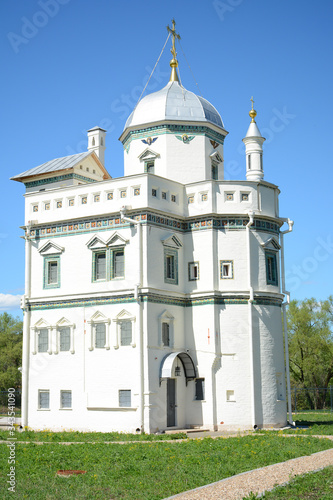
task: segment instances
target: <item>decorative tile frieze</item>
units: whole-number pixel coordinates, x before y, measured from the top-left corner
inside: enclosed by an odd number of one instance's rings
[[[27,189],[28,188],[40,186],[46,184],[48,184],[58,182],[70,179],[74,179],[81,180],[85,182],[97,182],[94,180],[78,174],[72,173],[69,174],[53,177],[41,179],[24,183]]]
[[[182,307],[191,307],[209,305],[248,305],[249,296],[233,296],[231,295],[227,297],[215,296],[191,298],[177,298],[172,296],[168,296],[155,294],[145,294],[140,296],[140,302],[156,303],[166,305],[172,305]],[[81,307],[89,307],[103,305],[110,305],[130,303],[135,303],[136,301],[133,293],[128,295],[121,295],[110,297],[97,297],[93,299],[64,300],[60,301],[52,300],[27,304],[28,310],[34,311],[52,309],[72,308]],[[265,305],[281,307],[282,299],[263,297],[254,298],[253,304],[259,306]]]
[[[188,232],[213,228],[217,230],[244,230],[249,220],[247,217],[235,218],[213,217],[187,221],[185,223],[183,219],[168,217],[164,217],[151,212],[131,215],[132,218],[143,221],[150,224],[177,229],[184,232]],[[130,224],[125,221],[121,221],[118,216],[113,218],[93,219],[72,223],[69,222],[60,224],[56,226],[52,226],[33,228],[30,233],[33,238],[42,238],[54,233],[58,236],[77,234],[81,234],[85,232],[95,231],[99,229],[104,230],[113,227],[126,227]],[[279,234],[279,226],[276,222],[271,222],[259,219],[255,219],[255,223],[252,229],[276,234]]]
[[[156,136],[166,134],[170,134],[181,133],[183,137],[183,135],[193,134],[198,135],[203,135],[211,140],[216,141],[220,144],[224,144],[224,136],[206,126],[183,125],[171,124],[166,124],[155,127],[150,127],[143,129],[138,129],[130,131],[126,136],[123,142],[124,149],[128,153],[132,140],[138,139],[145,140],[148,135],[152,135]]]

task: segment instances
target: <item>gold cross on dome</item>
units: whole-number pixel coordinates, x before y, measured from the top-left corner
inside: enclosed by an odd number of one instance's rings
[[[168,32],[173,35],[172,47],[171,52],[174,58],[175,59],[176,59],[177,53],[175,47],[175,41],[176,37],[179,41],[181,38],[180,36],[177,32],[176,34],[175,26],[176,24],[175,19],[172,19],[172,30],[169,26],[168,24],[167,28]]]
[[[253,95],[250,100],[252,103],[252,111],[254,109],[253,106],[254,102]]]

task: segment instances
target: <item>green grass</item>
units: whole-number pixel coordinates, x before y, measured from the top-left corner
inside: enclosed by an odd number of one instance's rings
[[[282,432],[288,434],[292,434],[321,435],[333,435],[333,413],[329,412],[317,411],[319,412],[305,412],[293,414],[293,418],[296,423],[296,425],[301,427],[305,426],[308,427],[304,429],[302,428],[285,430]],[[265,431],[258,431],[261,432],[267,432]]]
[[[153,441],[168,440],[187,439],[187,433],[163,434],[158,435],[152,434],[136,434],[112,432],[107,433],[95,432],[81,432],[77,431],[61,432],[53,432],[48,430],[40,431],[24,430],[26,431],[16,431],[15,436],[18,441],[49,442],[89,442],[93,443],[102,442],[137,441]],[[10,435],[9,431],[0,430],[0,440],[7,440]]]
[[[62,445],[55,443],[39,445],[33,442],[26,444],[16,444],[16,487],[15,498],[20,499],[26,498],[39,500],[78,498],[83,499],[134,500],[153,500],[162,499],[177,493],[219,480],[246,471],[331,448],[333,443],[328,440],[302,436],[297,436],[293,439],[286,439],[274,433],[264,435],[257,435],[224,439],[214,439],[208,438],[169,443],[165,442],[114,444],[76,444]],[[11,498],[12,493],[8,492],[6,463],[9,455],[9,448],[3,443],[0,447],[0,456],[4,465],[0,473],[0,481],[3,499]],[[60,469],[73,469],[86,470],[86,474],[68,478],[58,477],[55,472]]]
[[[264,494],[260,499],[271,500],[297,500],[332,500],[333,496],[333,467],[329,467],[319,472],[307,474],[303,476],[299,476],[295,478],[286,486],[278,487],[271,491]],[[246,497],[250,500],[258,498],[254,495]]]

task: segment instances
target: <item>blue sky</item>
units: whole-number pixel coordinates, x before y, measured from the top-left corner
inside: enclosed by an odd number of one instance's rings
[[[0,310],[20,315],[19,298],[24,291],[24,242],[21,238],[24,219],[24,185],[8,180],[12,176],[52,159],[86,150],[86,131],[96,125],[107,129],[106,167],[114,178],[123,175],[123,149],[118,140],[126,120],[136,103],[166,40],[166,26],[175,17],[182,38],[178,53],[182,83],[188,89],[201,94],[218,109],[229,132],[225,142],[225,163],[226,179],[245,179],[244,149],[241,139],[245,136],[249,123],[250,97],[254,95],[258,126],[267,140],[264,146],[265,179],[280,186],[280,215],[295,220],[294,231],[285,237],[287,284],[293,298],[300,299],[313,296],[321,300],[333,293],[333,231],[330,219],[332,212],[332,101],[333,3],[328,1],[317,2],[306,0],[193,0],[189,2],[170,1],[46,0],[2,0],[0,4],[0,50],[3,74],[0,84],[2,157],[0,172],[0,255],[1,259]],[[146,91],[153,92],[163,87],[169,78],[170,42]],[[196,86],[191,70],[200,89]]]

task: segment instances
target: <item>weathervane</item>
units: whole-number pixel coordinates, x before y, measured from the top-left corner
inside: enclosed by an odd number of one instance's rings
[[[172,35],[173,38],[172,43],[172,47],[171,51],[173,58],[170,62],[170,65],[172,69],[170,79],[169,81],[179,81],[176,69],[178,67],[177,54],[175,46],[175,43],[176,37],[179,41],[181,39],[180,34],[176,33],[175,26],[176,24],[175,19],[172,19],[172,29],[171,29],[168,24],[167,28],[168,32]]]

